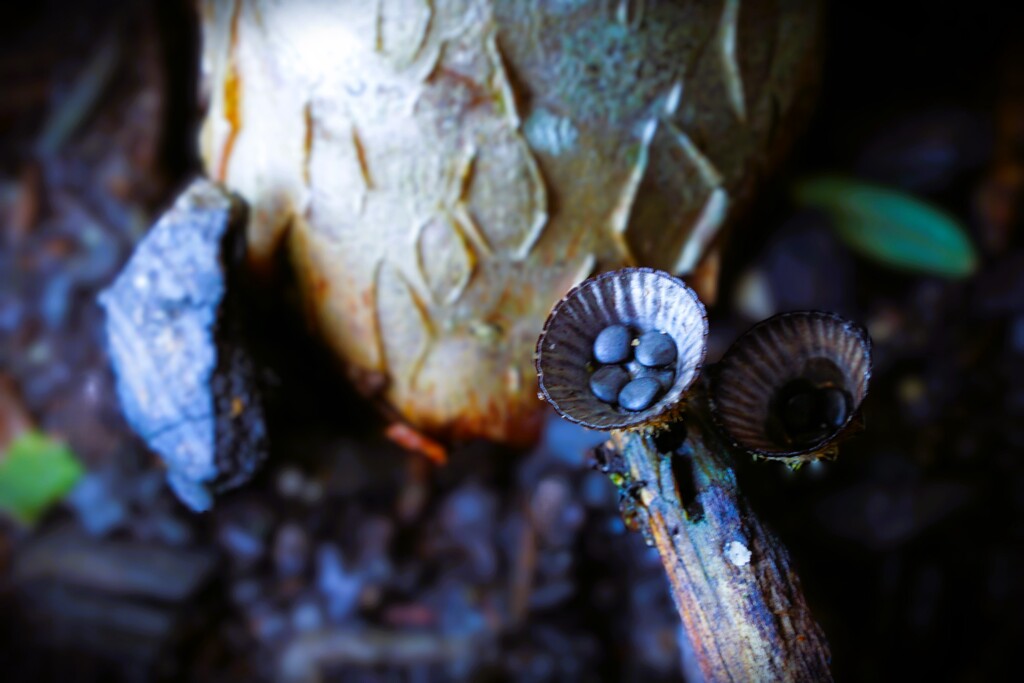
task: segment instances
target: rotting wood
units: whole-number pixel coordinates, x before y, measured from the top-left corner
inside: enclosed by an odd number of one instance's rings
[[[724,681],[831,681],[829,648],[822,630],[811,614],[789,556],[779,539],[764,526],[740,491],[727,449],[703,420],[691,413],[687,418],[685,439],[677,446],[638,432],[615,431],[606,445],[598,449],[597,459],[623,492],[626,516],[658,550],[670,582],[672,595],[689,642],[684,645],[684,667],[689,680]]]

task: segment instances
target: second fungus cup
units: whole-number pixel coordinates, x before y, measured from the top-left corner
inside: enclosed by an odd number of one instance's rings
[[[713,418],[734,446],[762,457],[777,458],[812,457],[831,448],[855,423],[855,417],[867,393],[871,370],[871,342],[863,327],[831,313],[810,311],[780,314],[758,324],[738,339],[727,352],[713,373],[710,396]]]

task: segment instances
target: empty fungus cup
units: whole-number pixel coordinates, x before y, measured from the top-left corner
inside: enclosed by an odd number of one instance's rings
[[[538,339],[536,361],[541,395],[566,419],[590,428],[605,430],[655,426],[665,421],[696,378],[704,362],[708,327],[704,307],[693,290],[679,279],[665,272],[647,268],[626,268],[590,278],[571,290],[552,310]],[[631,411],[597,397],[590,387],[591,375],[605,365],[595,359],[594,342],[601,332],[613,325],[625,325],[638,338],[646,332],[658,332],[670,335],[678,353],[665,369],[674,372],[674,379],[650,406],[641,410]],[[634,372],[638,364],[630,362],[622,365]]]
[[[787,458],[820,452],[829,448],[854,424],[854,419],[867,393],[871,370],[871,342],[864,327],[831,313],[811,311],[780,314],[758,324],[734,342],[713,372],[710,395],[712,416],[732,445],[764,457]]]

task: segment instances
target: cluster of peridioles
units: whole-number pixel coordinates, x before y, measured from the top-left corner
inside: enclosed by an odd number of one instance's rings
[[[600,365],[590,377],[590,390],[600,400],[630,411],[640,411],[648,408],[674,383],[675,373],[673,365],[678,356],[676,345],[671,335],[662,331],[652,330],[641,333],[624,324],[612,324],[599,333],[593,344],[593,360]]]
[[[599,275],[580,284],[553,308],[538,341],[536,362],[542,396],[565,418],[594,429],[663,429],[681,416],[677,406],[694,396],[691,387],[703,371],[708,323],[703,305],[687,284],[667,273],[645,268],[628,268]],[[858,411],[867,393],[871,369],[871,342],[864,328],[835,314],[817,311],[782,313],[760,323],[738,338],[708,376],[707,406],[715,426],[730,445],[759,457],[778,458],[796,464],[832,451],[839,439],[859,425]]]

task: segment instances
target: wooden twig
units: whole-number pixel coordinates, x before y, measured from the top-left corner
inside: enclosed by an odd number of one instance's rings
[[[712,681],[831,681],[830,654],[824,634],[811,615],[789,557],[779,540],[761,523],[740,492],[727,450],[701,418],[691,415],[686,418],[686,439],[678,446],[635,432],[613,432],[607,445],[598,450],[598,459],[625,492],[626,512],[659,550],[689,643],[683,654],[688,679]]]

